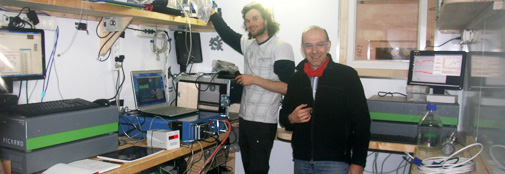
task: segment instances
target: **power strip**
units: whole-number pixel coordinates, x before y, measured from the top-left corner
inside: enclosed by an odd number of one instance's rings
[[[167,27],[163,27],[157,26],[155,27],[147,25],[138,25],[137,31],[136,32],[135,30],[135,35],[139,37],[146,37],[153,38],[154,34],[157,30],[168,31],[168,29]],[[143,31],[148,31],[150,32],[145,32]],[[144,30],[142,31],[138,31],[139,30]]]
[[[55,31],[58,25],[57,22],[57,18],[53,16],[44,16],[38,15],[39,21],[40,22],[36,25],[35,26],[36,29],[51,30]],[[0,23],[2,27],[7,27],[10,22],[11,18],[13,18],[19,14],[17,13],[0,11],[0,15],[1,19],[0,18]],[[22,14],[21,13],[20,18],[26,21],[29,21],[28,16],[27,18],[26,14]],[[26,28],[30,28],[29,24],[24,27]]]

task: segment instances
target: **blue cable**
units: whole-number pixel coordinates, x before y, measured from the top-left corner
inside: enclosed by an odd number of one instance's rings
[[[46,79],[44,79],[43,83],[41,99],[41,101],[42,103],[44,98],[46,94],[46,93],[49,83],[52,66],[54,62],[54,57],[57,46],[59,35],[59,28],[57,25],[56,32],[56,38],[53,49],[51,53],[50,57],[46,66],[46,72],[47,76]],[[46,80],[47,78],[47,82],[46,84]]]

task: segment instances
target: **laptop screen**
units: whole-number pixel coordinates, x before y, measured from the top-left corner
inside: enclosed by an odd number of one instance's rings
[[[136,106],[141,107],[155,104],[166,103],[167,101],[165,95],[165,91],[163,79],[163,74],[161,70],[153,70],[149,71],[132,71],[131,73],[132,77],[132,81],[135,98]]]

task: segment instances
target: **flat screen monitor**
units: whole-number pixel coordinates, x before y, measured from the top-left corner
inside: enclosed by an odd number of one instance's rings
[[[410,59],[408,79],[408,85],[417,85],[428,86],[433,89],[433,94],[444,94],[445,89],[452,90],[459,90],[463,88],[464,80],[465,68],[467,56],[466,52],[462,51],[423,51],[415,50],[411,52]]]
[[[192,63],[200,63],[203,61],[202,56],[201,43],[200,39],[200,35],[199,33],[180,31],[175,31],[174,33],[176,53],[177,57],[177,62],[180,66],[181,68],[181,72],[185,72],[186,70],[186,66]]]
[[[1,77],[5,80],[10,91],[12,92],[12,81],[27,80],[40,79],[44,79],[46,74],[45,59],[44,32],[43,30],[35,29],[0,29],[0,71]]]

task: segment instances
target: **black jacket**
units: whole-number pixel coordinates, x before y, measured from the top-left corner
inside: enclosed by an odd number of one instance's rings
[[[316,101],[313,100],[310,79],[304,71],[304,65],[308,60],[304,60],[297,65],[295,74],[290,78],[286,95],[285,95],[280,113],[280,123],[288,130],[293,130],[292,140],[293,156],[296,159],[311,161],[341,161],[365,167],[370,135],[370,116],[366,100],[361,82],[357,73],[353,68],[332,62],[330,53],[328,55],[330,60],[322,75],[318,81],[318,88],[316,94]],[[302,104],[306,104],[313,109],[311,119],[308,123],[294,124],[290,123],[288,117],[296,107]]]

